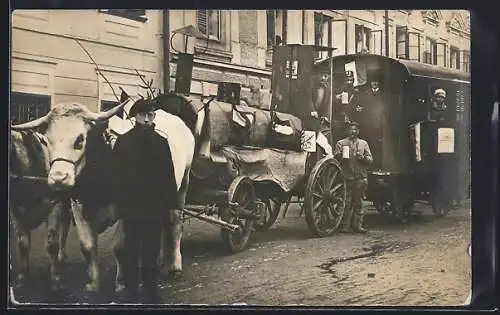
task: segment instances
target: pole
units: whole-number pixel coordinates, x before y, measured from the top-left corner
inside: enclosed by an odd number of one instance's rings
[[[329,91],[330,89],[329,98],[329,108],[330,134],[330,145],[334,145],[333,139],[334,135],[334,133],[332,129],[333,127],[333,95],[334,91],[333,86],[333,54],[331,53],[329,57],[330,78],[330,82]]]
[[[388,10],[385,10],[385,56],[388,57],[389,57],[389,17]]]
[[[170,90],[170,64],[169,66],[170,60],[169,56],[170,44],[169,18],[169,10],[163,10],[163,28],[162,32],[163,38],[163,87],[164,93],[168,93]]]

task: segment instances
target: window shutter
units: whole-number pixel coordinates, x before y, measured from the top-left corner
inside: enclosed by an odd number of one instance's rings
[[[207,10],[197,10],[197,22],[200,32],[208,36],[207,32],[208,28],[208,14]]]

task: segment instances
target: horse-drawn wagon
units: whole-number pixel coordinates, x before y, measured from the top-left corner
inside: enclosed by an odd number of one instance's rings
[[[279,96],[273,95],[273,106],[269,109],[244,106],[222,94],[207,100],[176,93],[162,94],[153,99],[157,106],[156,127],[160,135],[166,112],[180,117],[193,129],[198,129],[196,154],[192,166],[184,214],[221,227],[221,235],[229,250],[235,252],[243,250],[253,232],[266,230],[276,221],[281,205],[295,195],[303,198],[305,217],[309,230],[313,235],[323,237],[330,235],[338,228],[343,215],[346,196],[346,188],[340,164],[333,158],[331,144],[325,135],[329,136],[329,127],[320,132],[320,124],[311,126],[304,123],[311,114],[304,109],[311,106],[312,82],[314,62],[314,46],[307,46],[307,53],[292,46],[276,48],[275,59],[276,65],[273,69],[273,85],[278,86]],[[119,130],[122,123],[113,118],[109,125],[111,130]],[[284,72],[282,65],[290,65]],[[301,52],[302,56],[297,57],[296,52]],[[289,90],[287,85],[296,87]],[[323,118],[317,117],[318,123]]]

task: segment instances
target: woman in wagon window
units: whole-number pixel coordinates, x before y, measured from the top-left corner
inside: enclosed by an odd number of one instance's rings
[[[446,103],[445,105],[446,95],[446,91],[443,89],[439,88],[434,91],[434,97],[431,104],[429,119],[431,121],[443,122],[445,119],[444,115],[447,108]]]

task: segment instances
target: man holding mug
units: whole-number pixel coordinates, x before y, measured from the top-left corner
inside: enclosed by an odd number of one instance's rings
[[[340,161],[343,169],[347,184],[347,197],[345,210],[341,225],[341,232],[348,233],[352,230],[358,233],[364,233],[368,231],[363,226],[363,208],[362,199],[368,184],[368,176],[367,169],[368,165],[372,163],[373,159],[368,143],[364,140],[359,138],[359,124],[355,122],[350,122],[348,126],[348,137],[337,142],[334,153],[335,157]]]

